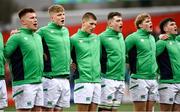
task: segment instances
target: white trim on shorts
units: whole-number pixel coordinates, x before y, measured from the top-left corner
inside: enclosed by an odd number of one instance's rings
[[[175,104],[173,103],[178,104],[180,104],[180,84],[159,84],[159,90],[158,88],[160,97],[160,103],[171,104]]]
[[[157,81],[156,80],[152,80],[138,79],[130,78],[130,85],[129,89],[130,95],[132,99],[132,101],[149,101],[147,100],[152,101],[159,101],[158,85]]]
[[[15,86],[12,87],[13,91],[13,98],[15,102],[15,105],[16,109],[30,109],[34,107],[35,106],[43,106],[43,90],[42,83],[38,84],[26,84]]]
[[[50,79],[46,78],[43,78],[44,100],[44,106],[50,108],[66,108],[70,107],[70,84],[68,79],[62,78],[54,78]]]
[[[94,103],[98,104],[100,103],[101,89],[101,84],[99,83],[76,83],[74,89],[74,102],[76,103],[85,104],[89,104]]]
[[[105,108],[111,109],[112,108],[114,109],[119,107],[123,98],[125,87],[125,83],[124,81],[120,81],[116,80],[108,79],[103,78],[102,80],[101,87],[101,102],[100,107]]]

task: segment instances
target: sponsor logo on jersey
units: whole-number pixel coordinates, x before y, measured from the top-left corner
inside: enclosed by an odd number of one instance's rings
[[[79,40],[79,43],[83,43],[83,40]]]
[[[26,37],[24,37],[24,40],[28,40],[28,38]]]
[[[109,38],[107,39],[112,40],[112,38]]]
[[[169,42],[170,45],[172,45],[172,42]]]
[[[52,33],[54,33],[54,30],[49,31]]]
[[[144,39],[140,39],[141,42],[144,42]]]

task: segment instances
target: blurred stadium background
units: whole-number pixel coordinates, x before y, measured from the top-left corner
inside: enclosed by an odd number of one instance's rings
[[[106,18],[107,14],[111,11],[117,11],[123,14],[123,31],[124,38],[125,37],[130,33],[136,30],[134,25],[134,21],[135,17],[138,13],[145,12],[147,12],[151,14],[153,23],[154,32],[153,33],[156,37],[159,33],[158,23],[164,18],[169,17],[171,17],[175,19],[179,28],[180,24],[180,0],[0,0],[0,30],[2,33],[4,38],[4,42],[6,42],[9,37],[10,33],[11,30],[20,27],[20,25],[18,21],[17,11],[22,8],[29,7],[30,7],[34,8],[37,12],[39,27],[43,26],[47,24],[49,20],[47,10],[50,5],[55,4],[61,4],[65,7],[66,11],[66,25],[69,29],[71,35],[75,33],[81,25],[81,17],[85,12],[90,11],[96,14],[97,18],[98,18],[98,22],[97,26],[95,30],[95,33],[99,34],[101,32],[106,28]],[[9,106],[13,106],[14,104],[12,100],[11,91],[11,86],[10,75],[7,65],[6,67],[6,80],[8,89],[9,97]],[[130,99],[128,95],[128,90],[125,97],[123,101],[125,103],[130,103]],[[123,110],[128,112],[129,107],[132,107],[132,105],[124,107],[128,109]],[[128,77],[127,75],[127,79],[128,81]],[[177,30],[180,31],[180,29]]]

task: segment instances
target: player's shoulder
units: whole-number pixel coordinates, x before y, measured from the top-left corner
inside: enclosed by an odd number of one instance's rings
[[[67,30],[68,32],[68,28],[64,26],[63,25],[62,30]]]
[[[102,38],[103,37],[106,35],[106,31],[102,31],[104,32],[101,32],[98,36]]]
[[[134,32],[130,34],[125,38],[128,39],[132,39],[137,37],[137,32]]]
[[[70,38],[70,40],[76,40],[78,37],[78,33],[73,34]]]
[[[91,36],[96,37],[98,37],[98,35],[94,33],[92,33]]]
[[[48,29],[48,25],[44,26],[43,26],[38,29],[38,31],[43,31]]]

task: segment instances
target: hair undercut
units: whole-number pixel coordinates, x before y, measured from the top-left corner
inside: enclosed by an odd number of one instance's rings
[[[83,15],[82,20],[87,20],[91,18],[94,20],[97,20],[96,16],[91,12],[87,12]]]

